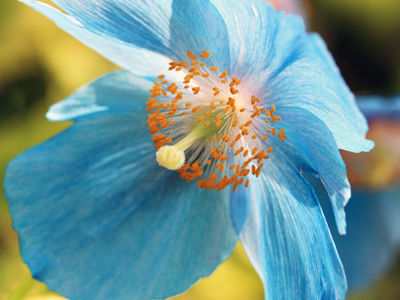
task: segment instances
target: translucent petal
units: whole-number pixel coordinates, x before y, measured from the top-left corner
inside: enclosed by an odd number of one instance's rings
[[[159,299],[181,293],[200,278],[210,275],[218,265],[228,257],[236,244],[237,238],[230,221],[229,202],[229,190],[220,192],[200,190],[195,183],[187,183],[174,172],[162,168],[155,162],[155,153],[145,120],[144,103],[135,110],[109,111],[77,119],[75,125],[52,139],[25,152],[13,160],[7,167],[5,187],[15,230],[19,233],[23,260],[27,263],[34,277],[46,283],[48,287],[71,299]]]
[[[355,152],[368,151],[373,147],[373,143],[364,139],[368,128],[366,121],[358,109],[353,95],[345,83],[325,44],[317,34],[306,34],[303,22],[299,16],[293,15],[285,17],[283,12],[275,12],[271,5],[266,5],[265,1],[213,0],[214,3],[223,17],[227,25],[230,41],[231,63],[231,75],[243,80],[242,90],[249,90],[261,99],[264,105],[289,106],[303,108],[314,114],[326,124],[335,138],[339,148]]]
[[[153,87],[153,83],[145,79],[136,76],[126,71],[118,71],[109,73],[98,78],[87,85],[82,87],[65,99],[51,106],[46,116],[50,120],[69,120],[88,116],[86,115],[104,112],[121,111],[131,109],[143,108],[150,94],[149,89]]]

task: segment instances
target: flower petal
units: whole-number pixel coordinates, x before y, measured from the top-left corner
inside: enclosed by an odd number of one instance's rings
[[[298,168],[314,177],[320,178],[328,192],[336,219],[337,226],[340,234],[346,234],[346,220],[344,208],[351,196],[350,185],[347,178],[346,167],[338,150],[334,137],[326,125],[318,118],[306,110],[292,107],[279,107],[275,113],[282,117],[283,122],[276,122],[275,127],[284,129],[287,137],[284,143],[280,142],[276,137],[273,144],[274,150],[270,159],[274,160],[277,155],[286,155],[290,160],[294,168]]]
[[[14,227],[19,234],[23,259],[29,266],[34,277],[44,282],[52,289],[71,299],[145,299],[164,298],[183,292],[198,279],[209,275],[223,261],[228,257],[236,244],[237,238],[231,224],[229,212],[229,191],[215,192],[200,190],[195,183],[188,183],[179,178],[178,174],[159,167],[155,160],[155,154],[145,119],[144,104],[140,104],[140,109],[124,111],[112,111],[77,119],[75,125],[54,138],[21,154],[7,166],[5,189],[10,206]]]
[[[59,27],[76,38],[83,43],[96,51],[114,63],[128,70],[137,75],[146,76],[156,76],[167,67],[170,60],[164,56],[157,53],[130,45],[126,43],[118,42],[103,37],[91,32],[78,21],[72,17],[67,15],[52,7],[39,1],[25,0],[19,0],[22,2],[30,6],[34,9],[40,12],[56,23]]]
[[[388,118],[400,118],[400,95],[397,95],[390,98],[384,98],[380,96],[376,95],[369,96],[357,96],[356,100],[359,107],[362,112],[368,120],[373,119],[378,117],[381,118],[383,117]]]
[[[240,200],[250,202],[249,215],[239,236],[250,260],[264,282],[265,299],[344,299],[347,287],[343,268],[338,256],[318,201],[311,187],[298,170],[286,161],[289,157],[278,156],[273,158],[268,168],[264,167],[259,178],[251,182],[245,197]],[[236,202],[240,201],[234,192],[233,198]]]
[[[100,3],[87,0],[55,0],[52,1],[74,18],[90,31],[111,41],[145,49],[167,56],[172,60],[180,60],[188,59],[186,55],[189,50],[196,54],[206,50],[210,51],[221,66],[225,68],[229,67],[229,39],[224,21],[214,6],[207,0],[193,0],[189,2],[182,0],[161,0],[153,1],[141,0],[135,1],[121,0],[117,1],[105,0]],[[164,69],[168,68],[167,64]]]
[[[46,116],[50,120],[69,120],[87,116],[89,114],[104,112],[120,111],[128,109],[137,109],[138,106],[142,107],[150,95],[149,90],[154,85],[150,81],[133,75],[126,71],[119,71],[109,73],[98,78],[87,85],[82,87],[70,96],[63,100],[51,106]]]
[[[272,6],[261,1],[240,1],[214,0],[215,4],[226,22],[231,43],[231,69],[233,76],[241,79],[243,83],[242,89],[250,90],[264,101],[264,105],[288,106],[299,107],[307,110],[320,118],[333,133],[339,148],[354,152],[369,151],[374,144],[369,141],[365,141],[365,137],[368,127],[365,119],[358,109],[353,95],[345,83],[325,44],[317,34],[306,34],[303,22],[300,17],[295,15],[285,16],[283,12],[276,12]]]
[[[400,187],[379,192],[369,192],[353,191],[353,195],[346,209],[348,224],[348,232],[344,237],[332,230],[332,234],[337,248],[345,269],[348,282],[350,289],[355,289],[367,285],[389,270],[396,258],[400,244],[400,202],[398,201],[400,193]],[[322,206],[331,230],[334,225],[334,218],[331,210],[328,206],[328,201],[322,201]],[[313,184],[316,188],[317,194],[320,199],[326,198],[326,194],[322,186]]]

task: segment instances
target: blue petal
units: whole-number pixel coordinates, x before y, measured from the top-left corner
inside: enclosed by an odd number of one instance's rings
[[[354,152],[369,151],[374,144],[364,139],[368,128],[366,121],[358,109],[354,99],[354,95],[350,92],[323,41],[317,34],[306,34],[303,22],[299,16],[292,15],[285,17],[283,12],[275,12],[273,8],[262,1],[235,1],[214,0],[227,25],[231,44],[231,54],[232,74],[243,81],[244,86],[262,99],[265,105],[287,106],[298,107],[306,109],[321,119],[328,127],[332,131],[339,148]]]
[[[356,100],[359,107],[362,112],[368,120],[378,117],[393,118],[400,118],[400,94],[390,98],[385,98],[375,95],[370,96],[357,96]]]
[[[306,172],[315,178],[319,178],[324,184],[329,195],[335,216],[338,229],[341,234],[346,234],[346,218],[344,208],[351,196],[350,187],[347,177],[346,171],[346,167],[339,152],[335,141],[330,131],[324,123],[318,118],[304,109],[289,107],[277,108],[276,115],[281,116],[283,121],[274,123],[277,130],[280,128],[284,129],[287,137],[283,143],[279,140],[277,136],[269,138],[270,146],[273,146],[274,150],[271,155],[271,161],[269,163],[275,164],[274,157],[282,155],[288,157],[288,161],[285,163],[290,163],[294,169]],[[238,196],[242,192],[235,193],[235,198],[232,200],[238,203],[231,204],[235,230],[239,233],[246,219],[247,205],[242,199],[245,196]],[[260,132],[260,136],[264,133]]]
[[[90,31],[109,40],[149,50],[153,52],[168,56],[172,60],[179,60],[187,59],[186,53],[190,50],[194,53],[200,53],[204,50],[210,51],[217,60],[221,67],[225,68],[229,67],[229,39],[224,21],[214,6],[207,0],[194,0],[190,1],[180,0],[163,0],[149,1],[143,0],[133,1],[121,0],[117,1],[105,0],[100,3],[87,0],[55,0],[53,1]],[[163,70],[167,70],[167,64]]]
[[[66,99],[55,104],[50,108],[46,116],[50,120],[69,120],[84,117],[90,114],[105,112],[119,111],[136,108],[138,103],[144,104],[147,100],[149,96],[149,89],[153,87],[153,83],[145,79],[133,75],[126,71],[118,71],[109,73],[100,77],[87,85],[79,89]]]
[[[98,35],[91,32],[75,19],[46,4],[37,1],[25,0],[19,0],[22,2],[30,6],[34,9],[40,12],[56,23],[56,25],[70,34],[86,45],[90,47],[114,63],[130,71],[135,74],[145,76],[157,76],[167,67],[170,60],[164,56],[154,52],[121,42],[117,42]]]
[[[5,189],[10,206],[14,227],[20,236],[22,257],[30,268],[34,277],[44,282],[52,289],[71,299],[163,299],[184,291],[198,279],[209,275],[223,261],[228,257],[236,244],[237,238],[230,221],[229,202],[229,190],[221,192],[200,190],[195,183],[189,183],[179,178],[178,174],[158,166],[154,158],[155,152],[146,127],[144,105],[138,103],[135,110],[119,111],[108,111],[77,119],[75,125],[54,138],[21,154],[7,166]]]
[[[380,192],[368,192],[354,191],[351,200],[346,208],[348,224],[348,230],[347,235],[343,236],[339,235],[332,229],[332,234],[345,269],[350,290],[351,289],[356,289],[371,283],[382,275],[392,266],[396,258],[400,244],[400,202],[398,201],[400,194],[400,187]],[[322,186],[313,183],[322,204],[330,228],[333,229],[334,225],[334,218],[328,201],[324,201],[326,196]]]
[[[327,225],[317,199],[311,187],[298,170],[288,163],[289,157],[280,153],[272,158],[269,164],[265,165],[259,178],[250,182],[249,190],[244,201],[249,201],[249,214],[239,237],[253,265],[264,283],[265,299],[306,299],[344,299],[347,287],[343,268],[330,235]],[[236,201],[236,196],[234,192],[233,197]]]
[[[319,177],[328,192],[335,216],[338,229],[341,235],[346,233],[346,221],[344,208],[351,196],[350,185],[347,176],[346,167],[338,150],[335,140],[327,126],[318,118],[307,111],[302,109],[285,107],[277,109],[276,114],[281,116],[283,121],[276,123],[275,127],[281,127],[285,130],[287,138],[283,144],[276,137],[273,146],[278,155],[285,152],[290,158],[295,167],[300,169],[315,177]]]

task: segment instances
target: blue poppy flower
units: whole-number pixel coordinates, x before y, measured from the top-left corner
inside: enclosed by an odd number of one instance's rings
[[[322,201],[325,214],[346,272],[349,289],[355,289],[360,288],[370,283],[386,272],[394,263],[400,244],[400,154],[398,150],[400,145],[400,96],[386,100],[377,96],[361,96],[357,99],[360,108],[367,118],[370,126],[368,137],[375,141],[376,145],[372,152],[356,156],[349,153],[342,153],[347,166],[349,179],[352,186],[352,197],[346,209],[348,225],[348,231],[346,236],[339,236],[334,229],[334,218],[331,210],[328,205],[330,201]],[[325,194],[322,187],[316,188],[318,197],[322,198]]]
[[[145,299],[164,298],[183,292],[200,278],[210,275],[230,254],[239,238],[263,282],[266,299],[344,299],[347,287],[344,272],[318,201],[312,188],[302,175],[304,171],[322,179],[331,198],[339,230],[343,234],[346,228],[344,207],[350,196],[350,189],[338,148],[354,152],[369,151],[374,143],[365,139],[367,124],[319,35],[306,33],[301,18],[294,15],[287,17],[262,1],[184,0],[164,1],[121,1],[58,0],[53,2],[68,14],[40,2],[22,1],[53,20],[57,25],[126,70],[106,74],[50,108],[47,118],[54,121],[73,120],[75,124],[64,132],[18,156],[7,167],[5,187],[15,230],[19,232],[22,256],[34,276],[70,299]]]

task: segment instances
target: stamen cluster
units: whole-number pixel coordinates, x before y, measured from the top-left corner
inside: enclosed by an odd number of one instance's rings
[[[275,149],[268,143],[268,135],[277,136],[283,143],[286,137],[285,131],[281,128],[277,131],[273,123],[282,121],[280,117],[274,115],[276,107],[272,105],[270,109],[259,107],[260,99],[253,95],[247,100],[241,98],[241,92],[237,87],[243,82],[235,77],[231,78],[226,70],[221,72],[217,66],[208,67],[205,62],[211,54],[205,50],[199,55],[203,61],[189,51],[187,55],[191,62],[171,62],[169,70],[181,71],[185,73],[182,84],[170,83],[165,79],[165,75],[160,75],[150,91],[151,96],[146,103],[148,114],[148,124],[155,148],[159,149],[167,144],[171,144],[175,138],[180,138],[179,133],[182,126],[197,136],[197,140],[202,142],[197,147],[203,147],[201,155],[196,149],[192,151],[192,156],[187,163],[177,169],[181,177],[188,181],[199,179],[198,185],[200,188],[221,190],[232,184],[234,192],[243,182],[246,188],[249,184],[248,174],[258,177],[264,165],[263,161],[269,159],[269,154]],[[262,138],[257,134],[261,128],[267,128]],[[181,147],[180,143],[176,143],[176,148]],[[187,146],[179,150],[185,151]],[[209,153],[208,159],[204,154]],[[219,174],[222,178],[218,180]]]

